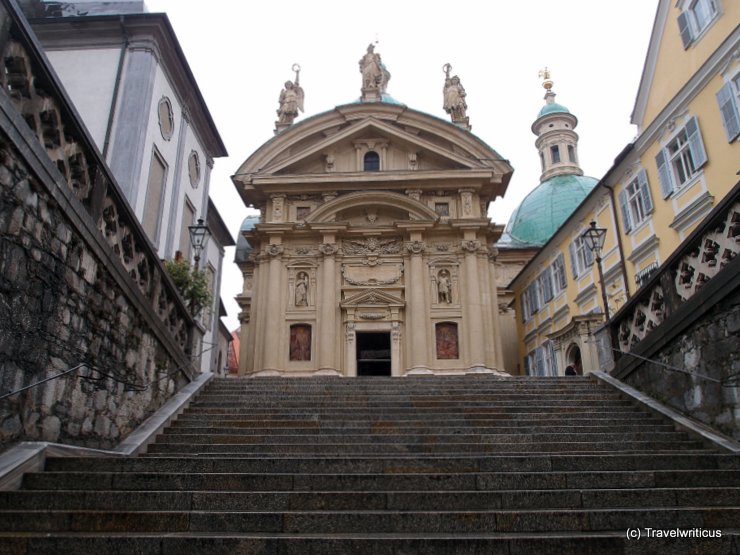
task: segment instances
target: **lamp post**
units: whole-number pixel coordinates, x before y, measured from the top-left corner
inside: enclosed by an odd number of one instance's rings
[[[207,243],[210,236],[210,232],[208,228],[204,223],[202,218],[198,220],[196,225],[188,226],[191,244],[194,250],[195,271],[199,269],[199,265],[200,255]]]
[[[606,228],[598,228],[595,221],[590,221],[590,227],[581,236],[582,240],[594,255],[597,264],[606,320],[610,320],[610,315],[603,274],[601,253],[604,243],[606,232]]]

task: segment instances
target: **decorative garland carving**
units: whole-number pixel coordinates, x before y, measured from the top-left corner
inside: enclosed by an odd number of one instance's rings
[[[284,247],[281,245],[269,244],[265,249],[266,254],[270,256],[275,257],[281,255],[284,251]]]
[[[367,281],[354,280],[346,274],[346,267],[343,265],[341,269],[342,276],[350,285],[361,286],[384,286],[396,283],[403,277],[403,266],[399,266],[399,273],[396,277],[384,280],[379,280],[372,278]]]
[[[407,250],[412,254],[419,254],[423,253],[426,249],[426,244],[421,241],[414,241],[412,242],[408,242],[406,245]]]
[[[387,314],[385,313],[359,313],[358,316],[360,319],[369,320],[381,320],[385,318],[386,318]]]
[[[369,255],[392,254],[398,254],[401,250],[401,241],[397,238],[393,238],[385,240],[373,237],[363,240],[345,240],[342,245],[344,253],[348,255],[360,255],[365,256]]]
[[[338,252],[338,246],[334,243],[321,243],[318,248],[321,253],[326,256],[332,256]]]
[[[478,251],[481,247],[481,242],[478,240],[465,240],[461,242],[461,246],[464,251],[474,253]]]

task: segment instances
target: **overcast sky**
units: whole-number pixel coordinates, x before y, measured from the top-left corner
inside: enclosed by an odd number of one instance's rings
[[[584,174],[599,178],[608,170],[618,152],[637,135],[630,119],[658,0],[625,0],[615,3],[598,0],[460,0],[454,1],[378,0],[362,3],[316,0],[312,2],[285,0],[280,2],[224,0],[145,0],[150,11],[167,13],[230,156],[216,160],[211,182],[211,196],[235,238],[247,211],[229,178],[252,152],[272,137],[279,94],[285,81],[293,78],[292,64],[300,64],[306,111],[297,121],[359,98],[361,81],[358,63],[369,43],[378,41],[376,48],[392,75],[387,92],[407,106],[448,120],[442,108],[443,65],[449,62],[465,88],[472,131],[512,164],[515,170],[505,198],[492,203],[489,215],[495,223],[506,224],[513,209],[539,183],[540,167],[531,126],[544,102],[539,69],[549,67],[558,101],[578,117],[579,155]],[[229,314],[225,321],[230,330],[236,328],[238,308],[232,298],[241,291],[241,276],[233,261],[233,248],[226,255],[222,295]]]

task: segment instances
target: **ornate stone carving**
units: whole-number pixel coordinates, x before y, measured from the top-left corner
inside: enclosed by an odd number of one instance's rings
[[[363,255],[398,254],[401,250],[401,243],[398,238],[384,239],[380,239],[376,237],[369,237],[368,239],[362,240],[345,240],[342,245],[344,253],[348,255]]]
[[[286,195],[282,194],[278,194],[274,195],[271,195],[272,207],[272,222],[282,222],[284,219],[284,207]]]
[[[449,252],[451,249],[451,245],[446,243],[440,243],[435,245],[435,249],[440,252]]]
[[[426,249],[426,244],[421,241],[413,241],[407,243],[406,246],[407,250],[412,254],[419,254],[423,253]]]
[[[416,201],[420,201],[421,196],[422,192],[420,189],[410,189],[405,191],[406,195]]]
[[[294,302],[296,307],[304,307],[308,306],[308,296],[309,280],[308,276],[305,272],[301,272],[296,277]]]
[[[463,217],[473,217],[473,212],[472,195],[473,191],[469,189],[460,190],[460,194],[462,203],[462,209]]]
[[[438,302],[441,303],[451,304],[452,300],[452,287],[450,279],[450,275],[449,270],[443,269],[439,271],[437,278],[437,288]]]
[[[391,325],[391,337],[393,341],[393,342],[397,343],[400,341],[401,337],[401,331],[400,322],[392,322]]]
[[[464,251],[474,253],[478,251],[481,247],[481,242],[478,240],[465,240],[461,242],[461,246]]]
[[[466,93],[464,88],[461,83],[460,78],[456,75],[450,78],[451,65],[448,63],[443,66],[446,77],[443,92],[443,108],[451,117],[452,122],[469,130],[469,119],[466,114],[467,106],[465,99]]]
[[[326,203],[330,202],[335,199],[338,195],[339,194],[335,191],[327,191],[322,193],[322,198],[324,203]]]
[[[403,274],[403,268],[402,265],[399,269],[399,274],[395,277],[384,280],[378,280],[372,278],[366,281],[356,280],[349,277],[345,271],[346,267],[343,265],[341,270],[343,278],[350,284],[356,286],[384,286],[393,284],[398,282],[401,278]]]
[[[281,245],[269,244],[265,249],[266,254],[270,256],[275,257],[283,254],[285,248]]]
[[[380,95],[386,91],[387,85],[391,75],[382,62],[380,54],[374,52],[375,46],[371,43],[367,48],[365,55],[359,60],[359,69],[362,75],[362,84],[363,100],[380,100]],[[376,96],[368,93],[376,92]]]
[[[358,316],[360,319],[367,320],[380,320],[384,319],[387,315],[386,313],[380,313],[375,312],[371,313],[359,313]]]
[[[338,249],[337,245],[334,243],[321,243],[318,248],[321,253],[326,256],[331,256],[337,253]]]
[[[334,155],[330,153],[325,155],[325,170],[328,174],[335,171],[335,160]]]
[[[277,111],[278,119],[276,122],[275,134],[288,126],[292,125],[299,112],[303,112],[304,108],[304,92],[299,83],[300,66],[295,64],[291,67],[295,73],[295,81],[286,81],[283,89],[280,94],[279,101],[279,107]]]
[[[347,322],[345,330],[345,339],[348,344],[352,344],[354,340],[355,334],[355,322]]]
[[[408,169],[414,171],[418,170],[418,155],[416,152],[412,152],[408,154],[408,158],[409,162],[408,165]]]

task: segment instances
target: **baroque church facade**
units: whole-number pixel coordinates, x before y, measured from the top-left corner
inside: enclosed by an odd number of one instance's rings
[[[232,178],[245,204],[260,209],[260,217],[244,226],[236,257],[244,277],[244,289],[237,299],[242,309],[240,375],[317,375],[364,376],[496,372],[504,369],[500,327],[495,244],[504,229],[487,219],[488,204],[505,193],[513,169],[499,154],[469,131],[462,85],[448,70],[444,98],[452,123],[397,103],[385,90],[390,75],[371,45],[360,63],[362,83],[360,100],[293,123],[302,105],[302,90],[297,80],[286,83],[274,135],[243,163]]]

